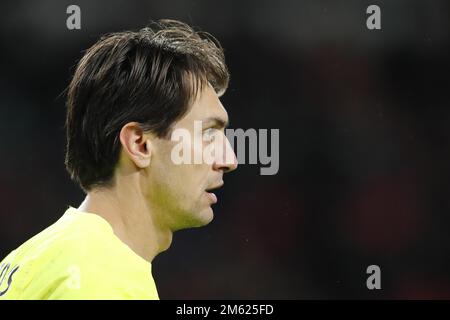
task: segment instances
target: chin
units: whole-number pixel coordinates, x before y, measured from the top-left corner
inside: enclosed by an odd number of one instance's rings
[[[200,227],[208,225],[213,219],[214,218],[214,214],[213,211],[211,207],[207,207],[209,208],[204,209],[195,216],[194,220],[195,222],[193,226],[191,227]]]
[[[208,207],[204,209],[195,213],[190,214],[186,216],[185,217],[185,218],[182,223],[178,225],[179,226],[172,231],[174,231],[191,228],[195,228],[202,227],[207,225],[213,220],[214,216],[213,211],[211,207]]]
[[[206,210],[206,212],[204,216],[205,220],[203,221],[205,221],[204,225],[206,225],[210,223],[213,219],[214,217],[214,213],[212,208],[210,207],[209,206]]]

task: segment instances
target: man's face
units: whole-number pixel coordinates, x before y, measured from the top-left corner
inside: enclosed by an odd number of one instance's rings
[[[209,86],[204,86],[203,91],[199,93],[189,112],[173,126],[173,132],[180,131],[190,134],[190,139],[175,140],[171,139],[157,139],[152,142],[152,153],[150,166],[147,171],[148,175],[149,192],[148,196],[150,205],[155,206],[152,210],[158,214],[158,221],[167,225],[173,231],[186,228],[207,225],[213,218],[213,212],[211,207],[217,200],[212,189],[217,188],[223,185],[223,174],[236,169],[237,165],[236,157],[224,133],[225,127],[228,122],[228,116],[217,95],[213,88]],[[190,163],[177,164],[174,160],[174,148],[183,147],[181,154],[189,153]],[[207,152],[218,147],[219,142],[219,147],[223,152]],[[205,160],[204,154],[211,154],[210,160]]]

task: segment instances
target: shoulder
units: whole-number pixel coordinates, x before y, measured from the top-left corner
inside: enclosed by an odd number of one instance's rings
[[[9,254],[1,263],[1,268],[6,274],[14,269],[14,273],[9,276],[9,284],[3,284],[3,295],[14,298],[37,299],[41,297],[45,297],[51,289],[70,278],[75,274],[76,266],[81,266],[84,261],[83,256],[87,257],[91,255],[89,246],[85,245],[89,242],[89,236],[70,225],[63,223],[58,219],[58,222],[47,228],[25,242],[20,246]]]
[[[56,223],[29,240],[9,255],[2,263],[10,265],[11,269],[17,268],[10,289],[11,298],[24,299],[158,299],[156,288],[152,277],[150,263],[147,267],[135,261],[112,234],[112,229],[97,217],[87,217],[72,219],[65,216]]]

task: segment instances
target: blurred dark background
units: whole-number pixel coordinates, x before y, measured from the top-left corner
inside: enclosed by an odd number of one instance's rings
[[[181,20],[215,35],[222,42],[231,74],[230,88],[222,100],[230,115],[232,128],[280,128],[280,170],[276,176],[260,176],[258,165],[242,165],[225,179],[225,188],[220,191],[214,220],[208,227],[176,233],[171,248],[153,261],[153,273],[162,299],[273,298],[277,299],[450,298],[450,113],[449,104],[450,2],[444,0],[354,1],[313,0],[291,1],[142,1],[57,1],[2,1],[0,12],[0,252],[1,258],[30,237],[57,220],[69,205],[78,206],[85,195],[70,179],[64,168],[64,90],[82,53],[103,33],[142,28],[150,19],[171,18]],[[368,30],[366,9],[371,3],[381,7],[381,30]],[[366,269],[371,263],[381,267],[381,290],[368,290]],[[72,3],[81,7],[81,30],[68,30],[66,9]]]

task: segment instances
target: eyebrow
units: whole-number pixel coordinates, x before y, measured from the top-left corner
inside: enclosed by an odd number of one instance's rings
[[[227,128],[229,125],[229,120],[224,120],[223,118],[217,117],[210,117],[203,121],[205,124],[214,123],[216,127],[223,128]]]

